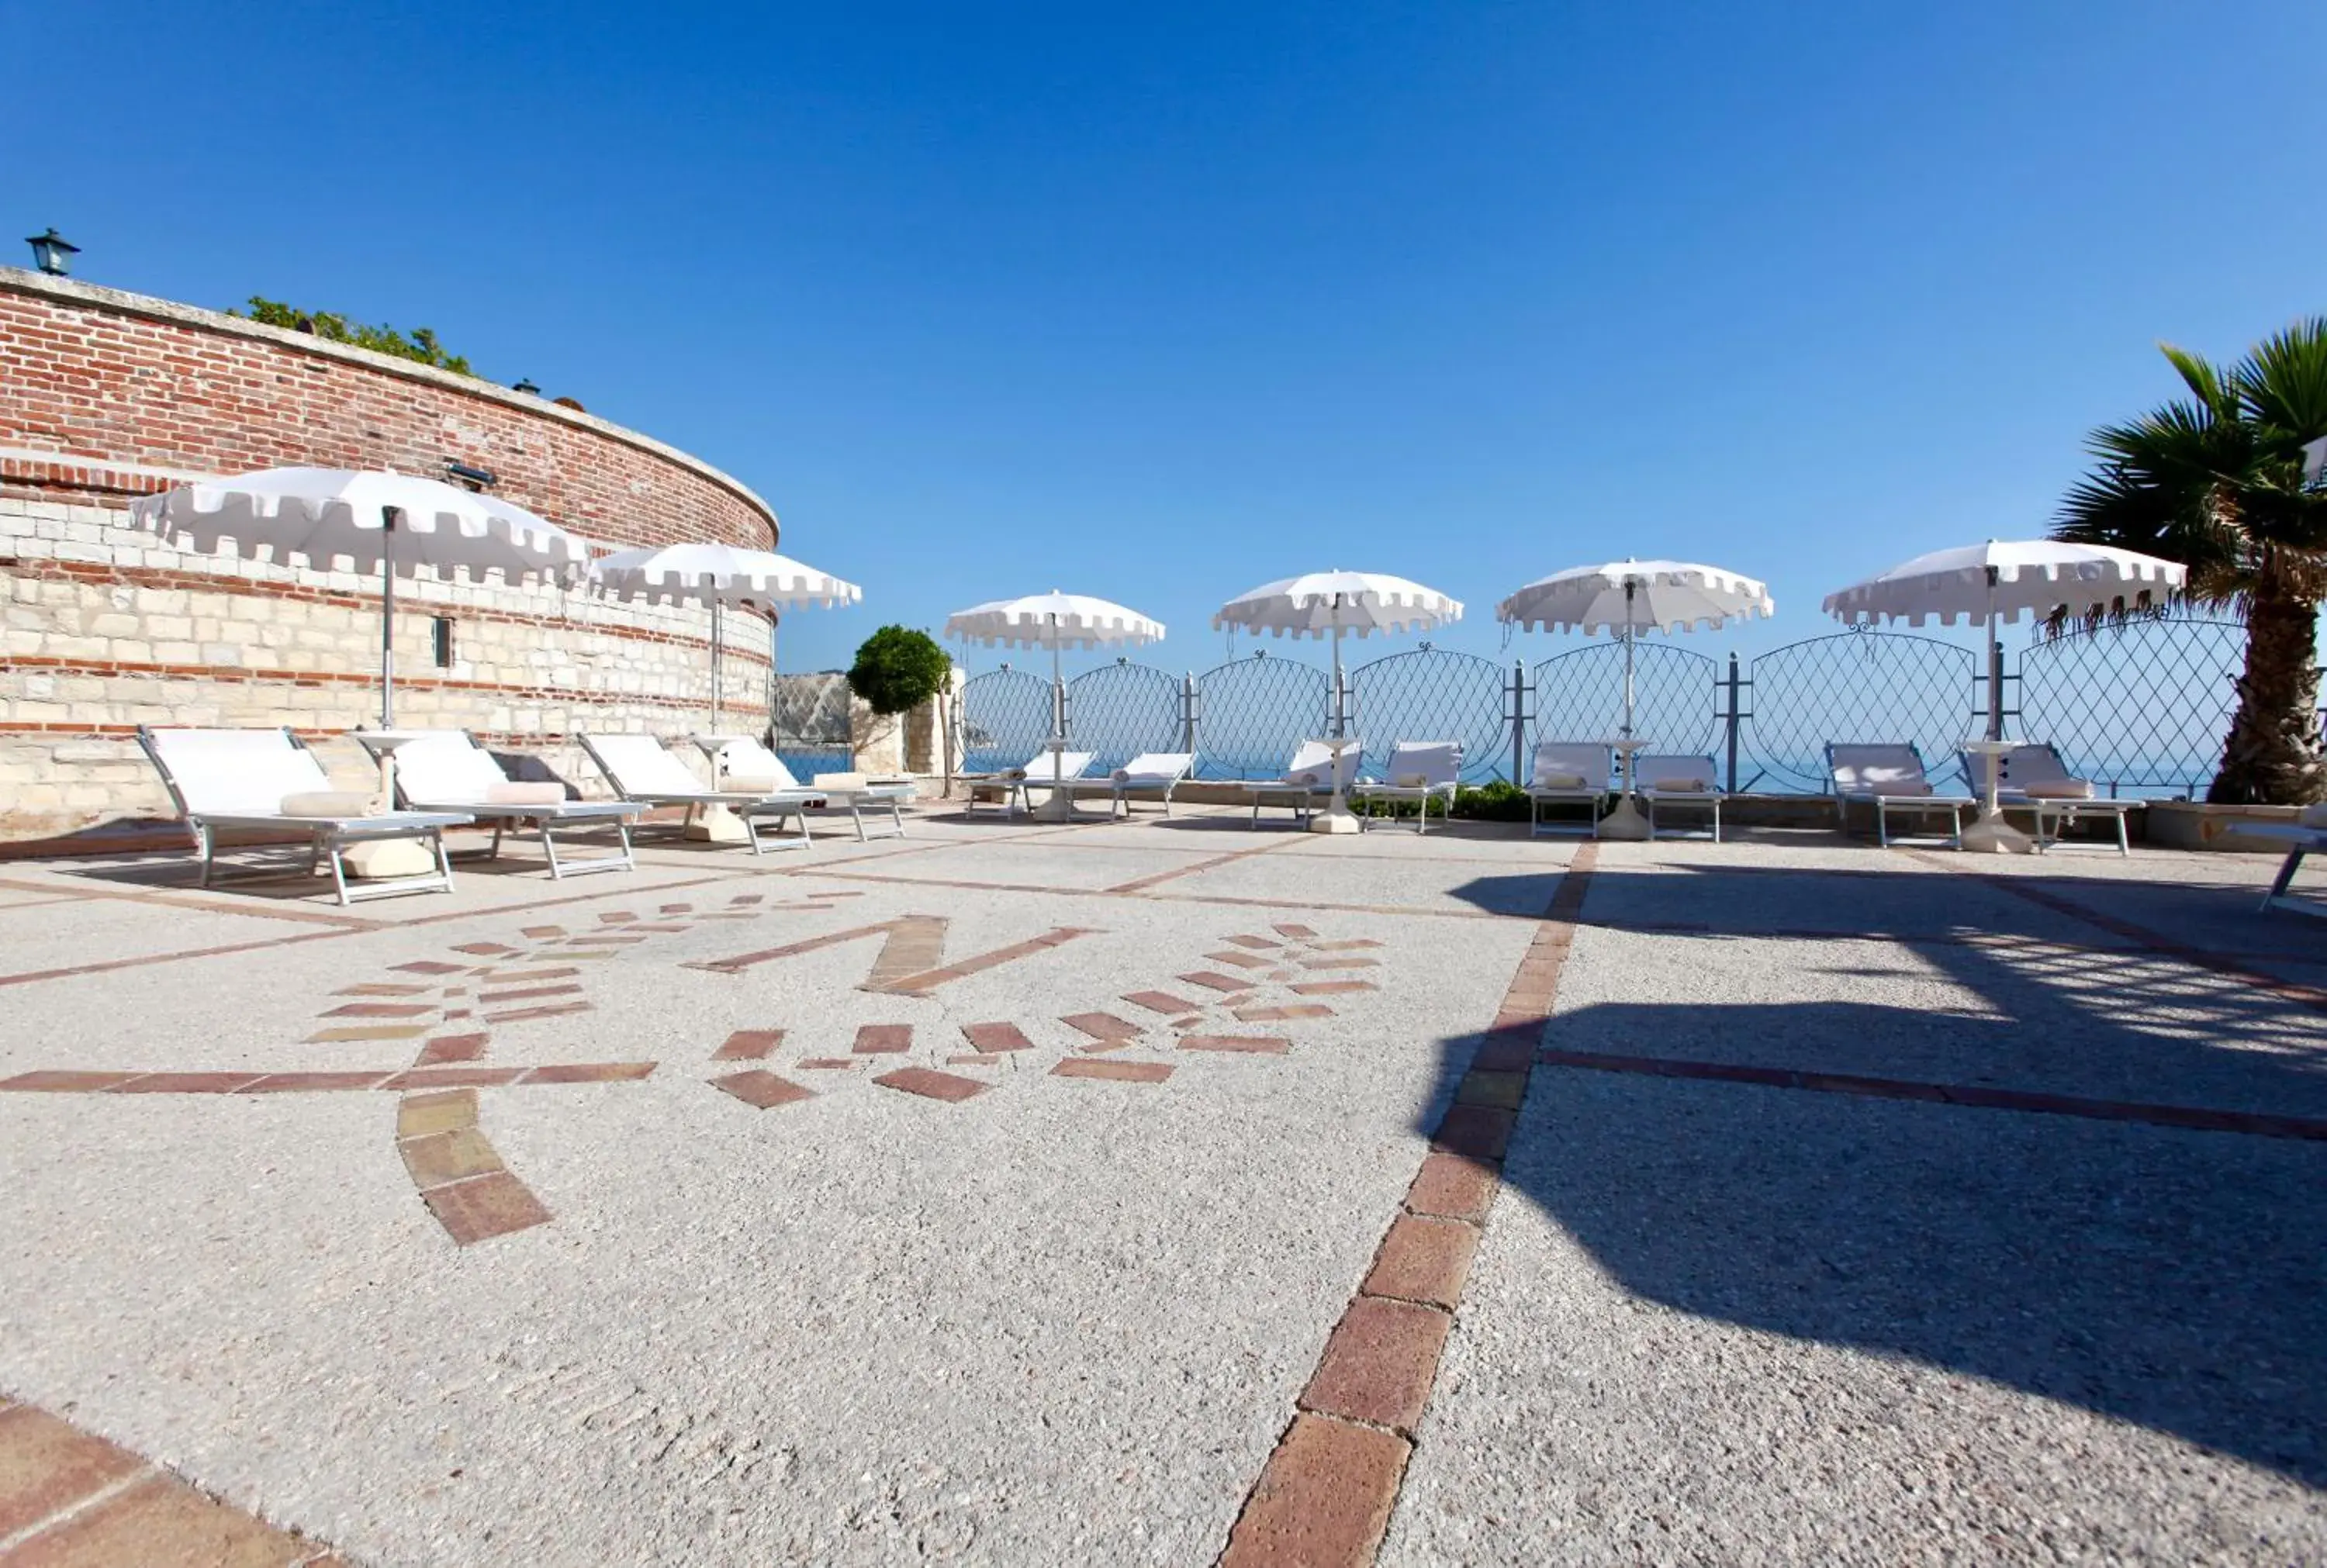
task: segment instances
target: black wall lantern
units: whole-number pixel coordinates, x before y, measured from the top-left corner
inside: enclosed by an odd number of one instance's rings
[[[61,276],[70,273],[70,257],[79,253],[79,247],[66,241],[51,225],[42,236],[28,237],[27,243],[32,247],[38,269],[46,274]]]
[[[444,466],[449,478],[482,487],[490,487],[497,484],[497,476],[494,472],[448,460]]]

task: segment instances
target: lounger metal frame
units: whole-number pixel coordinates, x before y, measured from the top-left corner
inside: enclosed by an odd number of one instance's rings
[[[1974,798],[1934,794],[1886,796],[1873,790],[1842,790],[1835,781],[1834,742],[1826,745],[1828,766],[1828,785],[1836,803],[1838,829],[1848,835],[1847,807],[1850,803],[1870,804],[1875,811],[1878,846],[1889,848],[1892,841],[1888,830],[1888,816],[1894,809],[1911,817],[1946,813],[1949,819],[1949,841],[1953,848],[1960,851],[1964,812],[1977,811],[1978,803]],[[1918,749],[1911,742],[1851,742],[1855,744],[1895,746],[1913,755],[1920,771],[1927,781],[1930,775]]]
[[[410,810],[456,810],[492,823],[491,844],[482,852],[473,852],[475,860],[496,860],[507,828],[530,822],[538,835],[553,881],[595,872],[635,869],[630,821],[648,809],[643,803],[630,800],[601,801],[567,800],[553,806],[494,803],[422,803],[414,801],[400,769],[394,772],[397,798]],[[619,851],[609,854],[559,857],[552,826],[595,826],[611,821],[619,835]],[[481,751],[485,750],[469,731],[457,732]],[[365,732],[354,735],[369,752],[373,750]]]
[[[341,906],[409,892],[454,891],[452,868],[443,840],[444,827],[470,825],[474,818],[459,812],[407,812],[371,817],[307,818],[268,814],[199,812],[191,807],[161,754],[150,726],[139,725],[136,739],[160,775],[182,819],[194,835],[201,857],[200,885],[207,889],[224,882],[276,880],[311,875],[328,861],[338,901]],[[217,832],[220,828],[307,834],[306,862],[295,871],[274,865],[220,872],[217,863]],[[364,879],[360,886],[350,887],[342,857],[347,845],[400,838],[425,839],[436,869],[403,877]],[[279,731],[289,743],[304,751],[310,748],[285,726]],[[288,846],[252,845],[260,852]]]
[[[681,838],[703,808],[720,804],[732,809],[745,828],[747,842],[755,856],[764,855],[771,842],[779,849],[807,849],[813,845],[806,807],[819,797],[812,790],[803,790],[795,795],[771,796],[745,792],[728,792],[707,789],[685,793],[629,790],[587,734],[576,734],[576,740],[610,786],[627,801],[650,806],[681,806],[686,808],[677,829]],[[762,834],[761,824],[762,818],[772,818],[780,825],[786,816],[796,817],[799,828],[796,841]]]
[[[2327,918],[2327,901],[2291,891],[2294,879],[2307,854],[2314,851],[2327,854],[2327,830],[2293,823],[2239,824],[2234,830],[2238,835],[2263,838],[2287,844],[2287,855],[2257,908],[2263,912],[2281,909],[2317,918]]]

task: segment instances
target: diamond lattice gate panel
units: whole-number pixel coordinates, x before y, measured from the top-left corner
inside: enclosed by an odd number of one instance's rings
[[[1509,676],[1502,664],[1470,654],[1434,649],[1426,642],[1416,651],[1389,656],[1349,671],[1351,734],[1364,742],[1361,767],[1370,776],[1380,777],[1396,742],[1460,741],[1464,747],[1462,779],[1473,784],[1508,774],[1509,764]]]
[[[1107,774],[1141,753],[1181,751],[1182,747],[1182,677],[1164,670],[1120,659],[1116,664],[1093,669],[1067,683],[1068,732],[1078,750],[1094,752],[1093,776]]]
[[[2247,630],[2235,622],[2170,618],[2080,630],[2030,645],[2020,657],[2020,737],[2053,742],[2072,773],[2126,794],[2201,794],[2218,769],[2237,700],[2236,682],[2242,667]]]
[[[1741,761],[1741,788],[1797,792],[1824,792],[1827,787],[1825,748],[1828,742],[1883,743],[1910,742],[1917,746],[1935,783],[1960,773],[1956,752],[1965,738],[1984,733],[1986,719],[1978,658],[1972,648],[1906,634],[1852,630],[1790,644],[1758,657],[1752,664],[1752,705],[1742,733],[1752,766]]]
[[[847,770],[851,756],[850,708],[853,695],[846,676],[836,671],[775,677],[770,695],[770,747],[799,779],[806,781],[817,773]]]
[[[1196,678],[1199,777],[1209,779],[1275,778],[1282,775],[1300,742],[1329,733],[1330,672],[1302,662],[1272,657],[1263,649],[1249,658],[1221,665]]]
[[[1718,754],[1724,748],[1723,722],[1719,708],[1719,666],[1712,657],[1664,643],[1642,641],[1634,646],[1635,734],[1652,752]],[[1594,742],[1619,737],[1622,721],[1623,645],[1605,641],[1556,655],[1533,667],[1534,741]]]
[[[1042,750],[1051,736],[1051,686],[1048,679],[1006,666],[965,681],[960,695],[961,771],[967,774],[991,773],[1023,764]]]

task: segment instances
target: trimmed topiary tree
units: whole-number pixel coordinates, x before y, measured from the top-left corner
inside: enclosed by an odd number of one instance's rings
[[[925,632],[891,624],[877,630],[860,646],[847,677],[851,689],[879,715],[892,715],[911,711],[946,689],[951,662],[940,646]]]

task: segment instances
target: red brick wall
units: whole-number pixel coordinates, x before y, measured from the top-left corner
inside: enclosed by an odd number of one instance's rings
[[[649,438],[500,387],[185,306],[0,267],[0,444],[88,459],[220,475],[285,464],[388,468],[440,478],[448,459],[496,473],[494,492],[593,538],[625,546],[710,539],[764,548],[773,546],[777,520],[766,504],[731,477]]]

